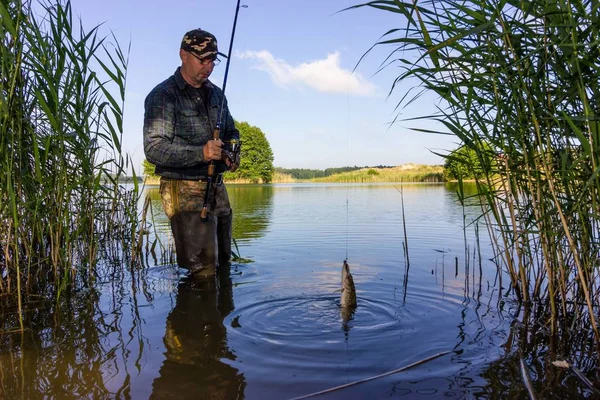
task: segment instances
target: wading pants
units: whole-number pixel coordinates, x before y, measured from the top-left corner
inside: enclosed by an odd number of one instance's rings
[[[199,277],[215,275],[216,269],[219,264],[224,268],[228,268],[231,255],[232,212],[227,192],[224,184],[213,185],[214,193],[206,221],[202,221],[201,214],[206,186],[206,182],[161,178],[160,191],[164,210],[170,221],[175,244],[178,266],[189,269],[194,275]]]

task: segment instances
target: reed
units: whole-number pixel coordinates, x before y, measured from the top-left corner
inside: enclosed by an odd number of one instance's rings
[[[273,174],[272,183],[292,183],[298,181],[290,174],[278,172],[274,172]]]
[[[581,333],[600,346],[600,335],[597,318],[600,305],[599,253],[600,249],[600,124],[600,56],[599,42],[600,10],[597,0],[560,1],[552,0],[463,0],[395,1],[370,1],[350,8],[370,7],[398,14],[407,25],[387,31],[375,46],[391,46],[391,51],[380,67],[399,67],[402,72],[393,83],[391,93],[402,91],[399,107],[407,106],[424,91],[434,92],[443,101],[428,117],[441,122],[448,133],[456,135],[463,144],[474,151],[486,173],[476,181],[485,203],[484,211],[490,233],[500,255],[500,267],[509,275],[512,290],[524,305],[542,304],[548,311],[540,314],[553,334],[569,331],[586,321],[589,329]]]
[[[73,19],[70,0],[43,1],[35,5],[17,0],[0,2],[0,47],[0,171],[0,293],[16,299],[21,311],[23,294],[38,292],[56,298],[65,290],[94,278],[98,258],[109,248],[128,258],[134,253],[137,234],[137,179],[132,190],[126,190],[118,184],[130,161],[121,148],[121,143],[127,55],[113,37],[100,37],[97,26],[88,31]],[[19,328],[24,328],[22,315]]]

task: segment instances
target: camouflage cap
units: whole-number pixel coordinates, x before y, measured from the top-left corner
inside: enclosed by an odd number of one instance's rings
[[[216,37],[212,34],[201,29],[195,29],[186,33],[183,38],[181,44],[181,49],[194,54],[199,58],[213,57],[214,59],[218,55],[227,58],[225,54],[218,52]]]

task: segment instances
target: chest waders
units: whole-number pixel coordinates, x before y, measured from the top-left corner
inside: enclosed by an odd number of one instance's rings
[[[182,267],[189,269],[193,274],[199,277],[215,275],[217,266],[221,265],[223,269],[229,268],[229,261],[231,257],[232,211],[225,185],[220,182],[212,186],[214,193],[211,197],[213,200],[205,219],[201,214],[204,204],[203,200],[207,185],[206,182],[194,180],[181,180],[161,178],[160,190],[163,207],[166,214],[169,218],[176,248],[177,263]]]

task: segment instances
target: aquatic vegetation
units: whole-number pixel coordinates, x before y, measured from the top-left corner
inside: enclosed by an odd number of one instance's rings
[[[1,3],[0,46],[0,171],[0,272],[0,293],[16,299],[21,311],[23,295],[33,292],[56,298],[66,289],[93,279],[97,273],[95,267],[100,254],[112,261],[135,262],[138,224],[137,206],[138,196],[135,172],[133,190],[126,190],[119,182],[130,162],[121,149],[121,143],[127,55],[113,37],[101,37],[97,26],[89,31],[73,19],[70,1],[57,0],[33,4],[29,2],[11,1]],[[19,327],[23,329],[22,315]]]
[[[600,349],[598,314],[600,303],[600,177],[600,105],[600,52],[599,33],[600,11],[597,2],[588,0],[574,2],[494,0],[457,2],[444,0],[415,2],[371,1],[351,8],[370,7],[398,14],[406,24],[386,32],[375,46],[392,48],[381,67],[397,66],[402,71],[393,84],[391,94],[402,91],[399,110],[412,103],[425,91],[434,92],[442,101],[428,117],[445,126],[444,134],[453,134],[476,155],[482,174],[474,174],[484,206],[482,211],[496,248],[498,268],[510,278],[510,291],[526,310],[534,308],[522,316],[548,327],[551,337],[571,334],[581,338],[578,354],[589,354],[588,348]],[[556,351],[556,340],[547,340],[550,351]],[[465,157],[466,168],[474,168],[476,164]]]

